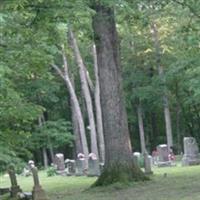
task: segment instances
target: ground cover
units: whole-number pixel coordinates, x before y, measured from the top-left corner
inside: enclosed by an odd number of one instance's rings
[[[200,166],[186,167],[176,166],[178,167],[156,168],[154,170],[154,174],[155,175],[151,176],[151,181],[135,183],[131,183],[130,185],[126,186],[117,184],[107,187],[96,188],[88,189],[97,178],[79,177],[59,177],[61,176],[47,177],[45,172],[43,171],[39,173],[40,178],[42,186],[46,191],[50,199],[51,200],[108,200],[175,200],[200,200]],[[24,177],[18,176],[18,181],[21,187],[25,191],[31,191],[33,184],[32,177]],[[8,177],[2,176],[0,178],[0,187],[5,187],[10,185]],[[4,199],[8,199],[4,197]]]

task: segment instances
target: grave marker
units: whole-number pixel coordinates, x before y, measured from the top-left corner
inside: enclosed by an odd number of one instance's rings
[[[31,169],[32,171],[34,183],[33,191],[32,192],[33,200],[48,200],[47,196],[46,196],[45,192],[42,188],[40,184],[38,175],[38,171],[36,167],[34,167]]]
[[[198,145],[195,138],[191,137],[185,137],[184,140],[184,155],[182,159],[182,164],[183,166],[196,165],[200,164],[200,158]]]
[[[88,166],[88,176],[99,176],[100,174],[100,170],[99,161],[94,153],[90,153],[89,155]]]
[[[10,191],[11,197],[17,197],[17,193],[22,192],[21,188],[20,187],[17,183],[17,180],[14,168],[13,166],[9,166],[8,170],[9,178],[10,176],[11,187]]]

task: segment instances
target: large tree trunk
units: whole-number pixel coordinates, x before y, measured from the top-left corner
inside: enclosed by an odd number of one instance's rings
[[[166,129],[166,133],[168,149],[170,150],[170,146],[171,148],[173,145],[172,128],[171,123],[171,119],[169,106],[169,102],[167,94],[166,85],[164,75],[164,71],[161,62],[161,53],[159,39],[157,26],[154,22],[151,27],[152,35],[154,43],[156,54],[156,61],[158,69],[159,74],[164,85],[163,99],[164,111],[165,123]]]
[[[63,54],[64,68],[64,72],[62,72],[59,68],[59,67],[54,64],[52,64],[52,66],[63,79],[65,82],[70,94],[72,101],[73,101],[74,109],[76,113],[76,117],[78,122],[80,135],[82,146],[83,151],[84,155],[88,158],[89,150],[88,152],[88,147],[85,130],[85,127],[83,119],[82,114],[78,100],[77,96],[76,95],[75,90],[71,81],[69,77],[69,74],[68,69],[66,56],[64,55],[64,51]],[[87,166],[87,161],[86,164]]]
[[[125,182],[135,180],[140,180],[145,178],[144,174],[140,170],[135,164],[134,166],[132,151],[129,134],[128,127],[126,110],[125,109],[122,91],[122,84],[119,57],[120,59],[117,33],[115,25],[114,14],[113,9],[105,6],[94,3],[93,8],[95,9],[96,13],[93,18],[93,22],[94,36],[97,49],[97,56],[99,73],[99,77],[101,97],[101,102],[103,121],[103,128],[105,140],[105,167],[103,172],[99,178],[94,185],[98,186],[111,184],[115,182]]]
[[[93,45],[93,55],[94,63],[95,81],[95,95],[94,93],[95,98],[96,116],[97,133],[98,137],[98,143],[100,160],[101,162],[105,162],[105,145],[103,131],[102,114],[100,98],[100,89],[98,73],[97,55],[96,51],[96,47],[97,46]]]
[[[88,114],[89,123],[91,136],[91,152],[96,154],[97,158],[99,158],[99,156],[97,144],[97,137],[95,124],[95,120],[93,110],[92,100],[91,97],[87,80],[86,68],[83,62],[83,60],[80,53],[76,39],[72,31],[69,28],[69,32],[70,40],[74,53],[77,64],[79,68],[80,77],[81,81],[81,84],[84,95],[85,100]]]
[[[139,131],[140,135],[141,151],[143,155],[144,155],[144,154],[146,151],[145,139],[144,130],[143,119],[142,108],[140,104],[139,104],[137,108],[138,119]]]

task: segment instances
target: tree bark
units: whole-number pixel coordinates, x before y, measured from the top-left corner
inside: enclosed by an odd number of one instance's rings
[[[94,93],[95,99],[96,115],[96,119],[97,131],[98,141],[100,161],[104,163],[105,161],[105,145],[103,131],[102,114],[100,98],[100,89],[98,73],[97,55],[96,51],[96,47],[97,46],[93,45],[93,55],[94,63],[95,81],[95,95]]]
[[[164,111],[165,123],[166,129],[166,133],[168,149],[170,150],[170,146],[171,148],[173,145],[172,128],[171,123],[171,119],[169,106],[169,102],[166,89],[166,83],[164,76],[164,71],[161,62],[161,53],[159,39],[157,25],[154,23],[153,22],[151,26],[152,36],[156,53],[156,60],[158,71],[159,74],[164,85],[163,99]]]
[[[52,66],[56,71],[62,78],[65,82],[68,89],[74,105],[74,109],[76,113],[77,121],[78,121],[80,134],[82,146],[83,152],[86,157],[87,158],[88,158],[89,150],[88,152],[88,147],[85,130],[85,127],[83,119],[82,114],[78,100],[77,96],[76,95],[75,90],[73,86],[69,77],[67,61],[66,57],[63,51],[64,72],[64,73],[60,70],[58,66],[54,64],[52,64]],[[86,164],[87,166],[87,161]]]
[[[76,156],[80,153],[84,152],[83,151],[83,148],[80,135],[79,126],[77,118],[76,111],[73,99],[72,100],[72,96],[70,96],[71,111],[72,119],[72,125],[75,139],[74,143],[75,141],[75,148]],[[74,88],[74,81],[72,77],[71,80],[73,86]]]
[[[94,94],[94,86],[92,81],[90,77],[90,75],[87,69],[86,72],[86,76],[88,85],[91,93]]]
[[[103,5],[100,5],[100,3],[94,3],[92,8],[97,12],[93,18],[93,24],[94,36],[97,49],[97,57],[99,73],[99,77],[101,97],[101,101],[103,121],[103,128],[105,140],[105,167],[103,172],[98,179],[94,185],[94,186],[98,186],[111,184],[117,182],[127,182],[129,181],[145,179],[144,175],[137,166],[133,162],[132,150],[130,140],[128,126],[126,110],[125,109],[122,91],[122,84],[119,58],[120,58],[119,52],[118,39],[117,33],[115,25],[114,13],[113,9]]]
[[[145,154],[146,152],[145,138],[144,131],[143,118],[142,109],[141,105],[139,104],[137,108],[138,119],[139,131],[140,135],[141,151],[144,156],[144,152]]]
[[[43,161],[44,167],[47,168],[48,166],[48,160],[47,151],[45,147],[42,148]],[[42,114],[43,115],[39,117],[38,120],[39,127],[43,127],[42,126],[44,122],[44,115]]]
[[[49,146],[49,150],[50,154],[51,162],[54,163],[54,150],[52,144],[50,142]]]
[[[90,130],[91,142],[91,152],[96,154],[97,158],[99,158],[99,156],[97,144],[97,137],[95,124],[95,120],[93,110],[92,100],[91,97],[87,80],[86,68],[83,62],[83,60],[80,53],[76,39],[73,32],[69,29],[69,32],[70,40],[74,53],[75,58],[78,66],[79,67],[79,71],[81,82],[82,89],[83,91],[87,109],[89,121]]]
[[[43,155],[43,162],[45,170],[47,167],[48,169],[48,161],[47,150],[44,146],[42,149]]]

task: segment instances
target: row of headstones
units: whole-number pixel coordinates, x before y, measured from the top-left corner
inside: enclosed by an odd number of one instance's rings
[[[141,167],[140,164],[141,166],[140,161],[142,157],[143,161],[144,169],[145,174],[151,174],[153,173],[152,168],[153,164],[152,160],[152,156],[150,154],[149,156],[147,152],[146,151],[143,155],[139,152],[134,152],[133,155],[134,162],[137,166],[139,168]]]
[[[103,168],[103,163],[100,163],[99,161],[94,154],[90,155],[88,161],[88,167],[87,164],[86,159],[84,155],[79,153],[77,161],[68,159],[64,160],[64,155],[60,153],[55,155],[54,165],[56,169],[58,175],[66,175],[70,176],[72,175],[81,176],[85,175],[92,176],[99,176]]]
[[[182,160],[182,166],[199,165],[200,163],[200,157],[198,145],[195,138],[191,137],[184,137],[183,141],[184,147],[184,154]],[[154,156],[153,158],[153,162],[156,166],[160,167],[169,166],[174,166],[175,164],[176,163],[172,160],[174,159],[170,159],[170,153],[167,144],[157,145],[157,156]]]
[[[55,159],[54,161],[57,172],[57,174],[62,175],[67,175],[72,176],[70,175],[83,176],[85,175],[90,176],[99,176],[101,173],[103,169],[104,165],[103,163],[99,163],[99,161],[94,154],[90,155],[92,154],[89,155],[88,164],[88,168],[86,165],[86,160],[84,155],[79,153],[77,161],[68,159],[64,160],[64,155],[60,153],[55,155]],[[151,174],[152,172],[152,157],[146,153],[144,155],[144,165],[145,173],[147,174]],[[139,158],[138,154],[133,154],[133,158],[135,163],[138,167],[140,167],[139,162]]]
[[[37,168],[34,165],[31,169],[33,177],[34,184],[33,188],[32,193],[24,192],[22,192],[22,190],[18,184],[17,182],[17,178],[15,172],[15,170],[13,166],[10,166],[8,170],[9,178],[10,176],[11,187],[9,188],[4,188],[4,192],[10,192],[10,196],[18,199],[22,199],[26,200],[30,199],[35,200],[48,200],[48,197],[47,197],[45,192],[41,186],[39,181],[38,172]]]

